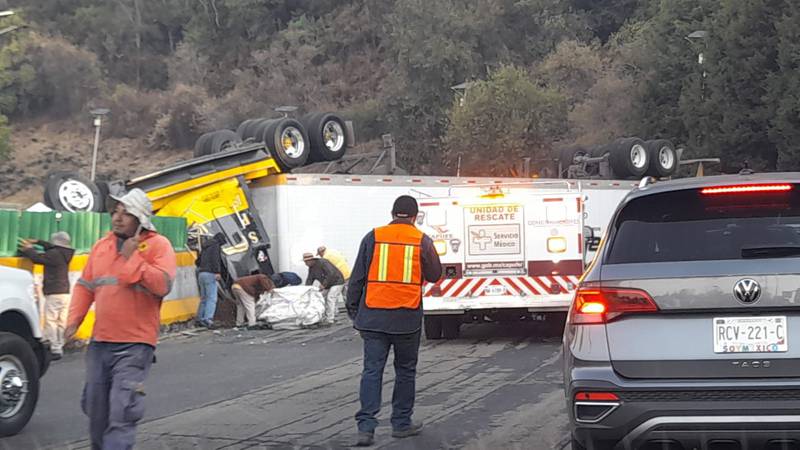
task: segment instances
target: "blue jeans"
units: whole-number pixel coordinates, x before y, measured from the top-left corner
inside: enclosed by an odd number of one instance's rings
[[[217,299],[217,288],[216,275],[208,272],[200,272],[198,275],[198,281],[201,300],[198,309],[197,316],[197,320],[208,324],[212,323],[216,309]]]
[[[411,425],[415,396],[415,386],[416,370],[420,340],[420,332],[398,335],[377,332],[361,331],[361,335],[364,342],[364,366],[360,386],[360,395],[361,409],[355,414],[359,432],[373,433],[378,424],[376,417],[380,410],[381,402],[382,378],[390,347],[394,347],[394,357],[395,379],[392,401],[392,411],[391,422],[393,430],[400,431],[408,429]]]
[[[144,384],[153,360],[154,347],[146,344],[128,343],[109,343],[92,341],[89,346],[86,356],[86,381],[81,400],[81,409],[89,417],[91,446],[92,450],[129,450],[134,448],[137,422],[144,416]]]

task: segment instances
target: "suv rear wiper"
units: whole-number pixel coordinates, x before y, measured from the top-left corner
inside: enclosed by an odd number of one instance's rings
[[[766,246],[762,247],[748,247],[740,249],[742,258],[760,258],[781,257],[800,256],[800,246]]]

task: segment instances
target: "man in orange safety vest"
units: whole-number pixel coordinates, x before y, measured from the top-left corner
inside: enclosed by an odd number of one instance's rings
[[[442,272],[440,261],[431,239],[414,226],[419,209],[416,200],[408,195],[396,198],[392,211],[393,221],[389,224],[372,230],[363,238],[349,283],[346,304],[349,316],[354,320],[354,326],[361,334],[364,344],[364,366],[360,386],[361,407],[356,416],[358,431],[357,446],[368,446],[374,444],[374,431],[378,423],[376,416],[380,410],[383,373],[390,348],[394,348],[395,381],[392,404],[392,436],[399,439],[421,433],[423,423],[412,421],[415,392],[415,381],[423,313],[422,308],[422,286],[424,281],[433,282],[438,281]]]

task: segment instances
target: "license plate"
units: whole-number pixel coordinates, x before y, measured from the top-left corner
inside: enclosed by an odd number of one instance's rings
[[[765,317],[753,317],[713,318],[714,346],[715,353],[749,353],[772,352],[788,352],[787,334],[787,318],[783,316],[775,316]]]
[[[484,290],[484,295],[491,295],[495,296],[500,295],[505,295],[506,293],[506,288],[503,286],[497,285],[493,285],[491,286],[487,286]]]

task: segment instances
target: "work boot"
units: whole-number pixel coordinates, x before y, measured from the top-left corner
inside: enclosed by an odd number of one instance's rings
[[[401,430],[392,430],[392,437],[397,438],[404,438],[419,435],[423,428],[423,422],[413,422],[409,428]]]
[[[358,432],[358,438],[356,444],[357,447],[366,447],[374,445],[374,433],[368,432]]]

